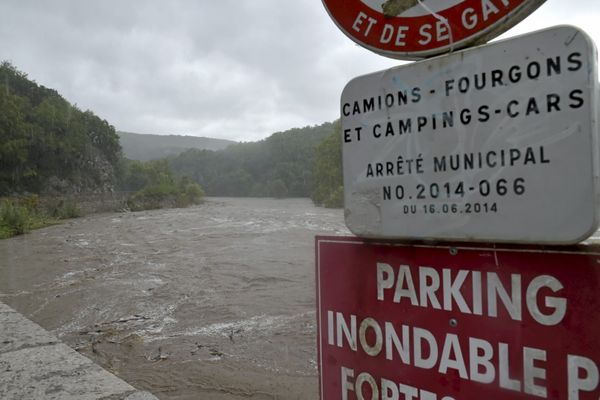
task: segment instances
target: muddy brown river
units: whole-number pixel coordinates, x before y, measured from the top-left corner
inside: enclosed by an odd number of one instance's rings
[[[204,204],[193,208],[93,215],[36,231],[24,236],[0,241],[0,299],[61,338],[64,342],[138,388],[149,391],[162,399],[316,399],[317,391],[314,249],[314,236],[318,234],[347,234],[341,211],[314,207],[308,199],[291,200],[211,198]]]

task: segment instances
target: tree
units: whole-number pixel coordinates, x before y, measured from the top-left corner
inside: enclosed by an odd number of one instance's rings
[[[316,148],[330,133],[332,129],[331,122],[317,126],[292,129],[284,132],[278,132],[263,140],[256,142],[234,144],[221,151],[190,150],[170,159],[171,166],[178,176],[189,176],[201,185],[209,195],[215,196],[294,197],[308,197],[311,192],[313,162]]]
[[[343,194],[342,157],[341,124],[339,120],[334,123],[332,133],[317,147],[313,171],[313,189],[311,195],[312,200],[318,205],[322,205],[326,207],[343,207]]]
[[[280,179],[277,179],[270,182],[269,183],[269,194],[271,197],[280,198],[284,198],[288,196],[288,190],[284,182]]]
[[[61,190],[76,191],[89,190],[96,191],[111,190],[115,176],[114,172],[121,155],[119,141],[113,126],[96,116],[90,111],[83,112],[70,104],[54,90],[46,88],[28,79],[26,75],[7,62],[2,62],[0,66],[0,195],[26,191],[37,193],[56,189],[53,185],[58,181]]]

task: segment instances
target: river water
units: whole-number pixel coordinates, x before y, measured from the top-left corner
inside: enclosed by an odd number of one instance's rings
[[[162,399],[313,399],[317,396],[314,235],[349,234],[344,225],[342,211],[314,207],[308,199],[253,199],[211,198],[204,204],[193,208],[95,215],[73,220],[19,237],[0,241],[0,300],[59,336],[64,342],[138,388],[149,391]]]

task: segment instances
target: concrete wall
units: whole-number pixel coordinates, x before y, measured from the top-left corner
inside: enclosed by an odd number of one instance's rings
[[[141,392],[62,343],[54,336],[6,305],[0,302],[0,399],[8,400],[27,399],[66,400],[158,400],[155,396],[147,392]]]
[[[76,205],[77,209],[81,215],[93,214],[94,213],[118,211],[126,208],[126,200],[133,192],[107,192],[103,193],[82,193],[70,195],[42,195],[38,196],[38,209],[51,214],[53,210],[70,203]],[[20,196],[21,200],[28,196]]]

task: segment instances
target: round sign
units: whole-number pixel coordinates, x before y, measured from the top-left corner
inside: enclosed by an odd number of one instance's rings
[[[334,21],[345,34],[362,46],[379,54],[394,58],[412,60],[444,53],[468,46],[484,43],[504,32],[526,17],[542,4],[546,0],[322,0],[325,7]]]

